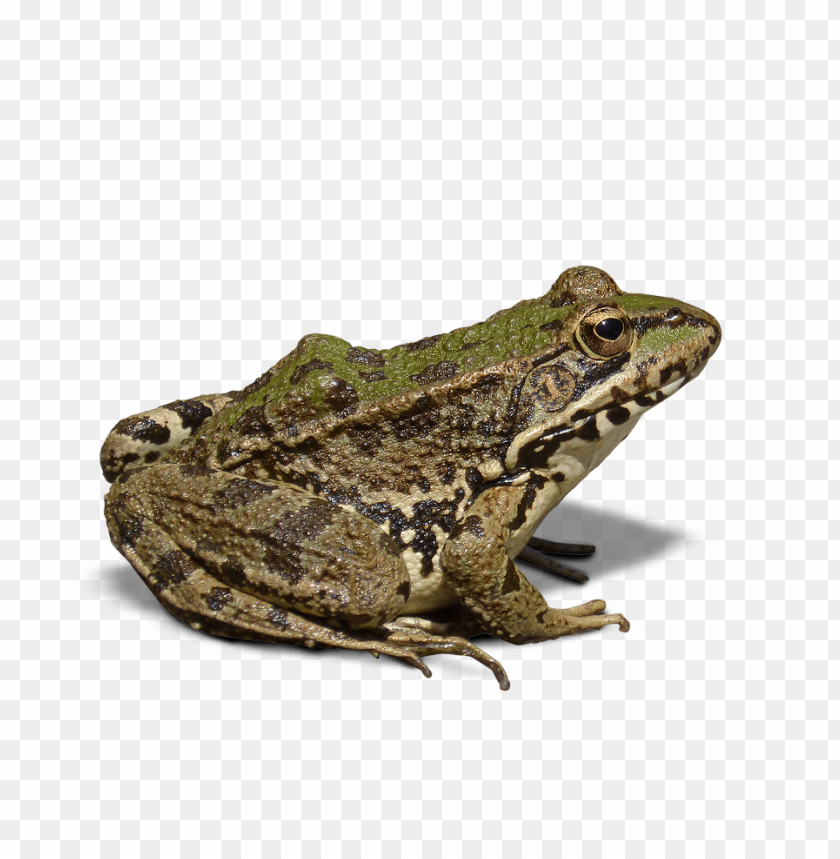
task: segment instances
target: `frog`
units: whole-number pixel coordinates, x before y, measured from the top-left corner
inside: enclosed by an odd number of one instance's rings
[[[470,639],[489,635],[520,646],[615,625],[626,633],[630,623],[598,598],[569,608],[551,607],[519,567],[523,561],[582,583],[588,577],[557,558],[590,555],[595,547],[551,541],[534,535],[544,518],[628,436],[643,414],[696,379],[721,342],[721,326],[711,314],[677,299],[623,291],[608,273],[592,265],[567,268],[541,297],[524,299],[478,323],[385,349],[354,345],[331,334],[307,334],[287,355],[242,390],[178,400],[120,421],[106,438],[99,459],[109,487],[103,508],[111,541],[168,611],[197,631],[229,638],[358,651],[393,657],[431,677],[425,658],[439,653],[469,657],[491,670],[503,691],[511,686],[502,664]]]

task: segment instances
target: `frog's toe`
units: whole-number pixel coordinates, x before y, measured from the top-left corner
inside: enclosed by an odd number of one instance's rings
[[[587,603],[560,610],[565,614],[577,617],[584,617],[588,616],[599,615],[605,611],[606,607],[606,603],[602,600],[594,600]]]
[[[446,653],[471,657],[492,671],[501,689],[507,691],[510,687],[510,682],[501,664],[487,653],[465,639],[454,636],[445,636],[435,635],[418,628],[412,628],[395,623],[389,623],[382,627],[389,633],[384,641],[391,645],[404,646],[406,653],[418,658],[424,656]]]
[[[386,625],[390,629],[403,629],[409,631],[418,629],[433,635],[447,637],[455,637],[465,639],[483,633],[480,627],[471,617],[459,617],[453,620],[439,621],[420,616],[400,616]]]
[[[403,655],[394,657],[421,671],[426,678],[432,678],[432,673],[428,666],[424,663],[422,659],[409,653]]]
[[[629,632],[630,624],[622,614],[603,614],[605,603],[601,600],[596,600],[583,605],[563,610],[556,610],[562,620],[563,631],[559,635],[572,634],[592,629],[600,629],[608,625],[616,624],[621,632]]]
[[[519,560],[529,563],[537,567],[554,573],[570,580],[582,583],[588,581],[588,576],[563,564],[535,549],[529,545],[522,548],[517,556]]]
[[[595,553],[596,547],[589,544],[579,544],[563,543],[549,540],[537,537],[532,537],[528,543],[531,548],[542,553],[557,555],[574,556],[587,556]]]

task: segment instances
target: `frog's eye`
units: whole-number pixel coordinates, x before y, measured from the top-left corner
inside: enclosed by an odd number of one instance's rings
[[[628,321],[621,311],[613,307],[601,307],[592,311],[582,319],[576,332],[577,341],[585,352],[594,358],[609,358],[617,356],[628,349],[632,341],[632,330]]]

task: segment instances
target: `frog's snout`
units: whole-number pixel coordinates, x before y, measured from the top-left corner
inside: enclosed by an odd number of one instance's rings
[[[715,335],[713,350],[714,351],[717,349],[722,339],[722,328],[720,324],[716,318],[710,315],[709,314],[709,319],[712,327],[714,331]]]
[[[702,363],[704,364],[714,353],[719,346],[722,338],[722,329],[718,320],[710,314],[698,308],[692,308],[692,317],[695,323],[703,332],[709,351],[705,359]]]

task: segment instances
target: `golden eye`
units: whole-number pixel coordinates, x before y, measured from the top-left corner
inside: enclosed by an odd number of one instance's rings
[[[623,312],[613,307],[599,307],[585,316],[579,324],[576,335],[579,344],[586,353],[595,358],[612,358],[626,351],[632,342],[633,334],[630,325]]]

